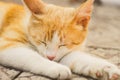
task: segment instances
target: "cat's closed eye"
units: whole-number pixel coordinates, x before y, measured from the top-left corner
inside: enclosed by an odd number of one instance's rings
[[[68,45],[76,46],[80,44],[80,42],[72,42],[68,44],[62,44],[58,46],[58,48],[65,47]]]
[[[67,46],[65,45],[67,44],[62,44],[57,47],[59,48]]]
[[[46,46],[47,46],[47,43],[43,41],[39,41]]]
[[[71,42],[71,44],[75,45],[79,45],[81,43],[79,42]]]

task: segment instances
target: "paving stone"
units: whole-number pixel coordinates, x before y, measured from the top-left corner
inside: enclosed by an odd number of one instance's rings
[[[7,68],[6,67],[0,66],[0,80],[10,80],[14,78],[14,77],[20,72],[13,69]]]
[[[19,76],[19,77],[14,80],[51,80],[51,79],[40,76],[35,75],[30,73],[24,72]]]

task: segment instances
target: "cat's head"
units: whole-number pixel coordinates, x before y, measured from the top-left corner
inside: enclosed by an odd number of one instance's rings
[[[71,8],[61,7],[45,3],[40,0],[23,0],[25,4],[28,8],[32,16],[31,16],[28,28],[28,33],[31,41],[38,49],[41,54],[45,57],[51,60],[56,60],[62,58],[63,56],[76,49],[80,49],[80,48],[84,42],[85,39],[88,31],[88,22],[89,24],[92,8],[92,7],[94,0],[88,0],[78,8],[77,9]]]

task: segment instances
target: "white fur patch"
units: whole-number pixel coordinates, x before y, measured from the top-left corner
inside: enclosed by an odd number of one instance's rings
[[[24,47],[20,47],[18,48],[11,48],[10,50],[10,48],[4,51],[0,52],[0,64],[13,67],[18,69],[27,71],[32,72],[36,74],[38,74],[48,76],[52,78],[56,78],[65,79],[71,76],[71,71],[67,67],[60,64],[58,64],[54,62],[50,61],[46,59],[45,59],[39,55],[39,54],[32,50],[28,48]]]
[[[107,73],[109,76],[110,77],[106,76],[104,77],[108,77],[110,79],[112,78],[114,74],[120,75],[120,69],[116,68],[118,67],[113,64],[103,59],[95,57],[95,56],[90,55],[83,52],[77,51],[75,51],[73,52],[62,59],[60,63],[61,63],[70,67],[72,71],[78,74],[88,75],[94,78],[98,78],[99,77],[95,75],[99,72],[99,74],[104,75]]]
[[[58,46],[60,42],[60,39],[57,32],[56,31],[53,35],[52,41],[50,42],[48,42],[46,52],[47,55],[56,55],[58,51]]]

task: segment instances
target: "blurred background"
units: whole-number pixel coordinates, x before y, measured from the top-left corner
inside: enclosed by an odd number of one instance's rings
[[[97,46],[111,48],[120,49],[120,0],[95,0],[95,4],[93,13],[91,22],[89,28],[90,29],[88,39],[88,46]],[[72,7],[76,7],[80,6],[81,3],[85,1],[86,0],[42,0],[48,3],[50,3],[63,6]],[[1,1],[12,2],[20,4],[22,4],[21,1],[22,0],[0,0]]]

